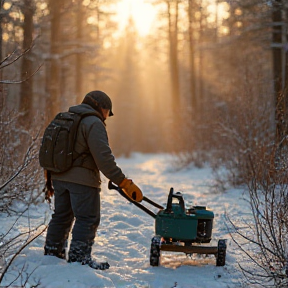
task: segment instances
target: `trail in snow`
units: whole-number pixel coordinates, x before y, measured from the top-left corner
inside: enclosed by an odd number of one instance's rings
[[[174,172],[171,168],[171,156],[163,154],[143,154],[135,153],[129,159],[121,158],[117,159],[118,164],[129,177],[133,179],[135,183],[141,187],[145,196],[165,207],[170,187],[183,193],[187,205],[201,205],[206,206],[213,210],[215,215],[213,234],[214,239],[224,238],[228,239],[226,266],[222,267],[215,267],[215,259],[213,255],[206,258],[197,256],[187,257],[184,253],[162,252],[161,257],[161,267],[151,267],[149,263],[150,244],[154,233],[154,219],[119,195],[116,190],[107,190],[108,180],[103,177],[101,213],[101,221],[93,249],[93,255],[100,260],[107,260],[111,266],[109,270],[103,271],[94,270],[76,263],[69,264],[65,261],[49,256],[43,256],[44,234],[28,246],[16,259],[6,275],[1,287],[7,285],[23,270],[22,276],[10,287],[17,287],[22,286],[26,278],[25,274],[30,275],[26,287],[31,287],[39,282],[39,287],[67,287],[71,288],[106,287],[168,288],[172,287],[183,288],[208,288],[241,287],[242,274],[239,270],[237,262],[242,258],[235,245],[231,240],[225,224],[225,210],[232,218],[249,217],[250,215],[246,202],[243,198],[241,191],[234,190],[224,193],[217,193],[212,189],[213,181],[212,173],[209,168],[198,169],[193,167],[180,171]],[[32,223],[41,222],[48,205],[44,203],[33,208],[29,211]],[[3,216],[1,221],[2,230],[10,228],[12,219]],[[23,230],[27,229],[27,222],[21,222],[14,229]],[[155,208],[148,207],[156,212]]]

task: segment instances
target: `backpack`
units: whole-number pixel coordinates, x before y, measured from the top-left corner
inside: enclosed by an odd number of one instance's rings
[[[74,150],[74,146],[80,121],[85,117],[93,115],[97,116],[98,114],[95,112],[85,112],[80,114],[76,113],[66,112],[61,112],[52,120],[45,130],[39,152],[39,162],[41,167],[48,171],[59,173],[60,172],[64,172],[70,169],[73,165],[74,160],[79,156]]]

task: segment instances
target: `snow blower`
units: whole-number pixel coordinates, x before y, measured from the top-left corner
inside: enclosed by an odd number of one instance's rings
[[[208,255],[209,254],[214,254],[216,258],[216,266],[224,266],[226,257],[226,239],[220,239],[217,246],[210,246],[204,245],[211,242],[212,237],[212,233],[214,214],[211,210],[207,210],[205,206],[193,206],[186,209],[183,196],[181,192],[174,193],[174,189],[171,187],[168,197],[166,208],[158,204],[144,196],[142,200],[159,209],[158,213],[156,214],[140,203],[134,201],[127,196],[123,191],[123,190],[109,181],[108,188],[117,190],[121,195],[155,219],[155,235],[152,239],[150,253],[150,266],[159,266],[160,262],[161,251],[178,252],[182,252],[187,255],[195,253]]]

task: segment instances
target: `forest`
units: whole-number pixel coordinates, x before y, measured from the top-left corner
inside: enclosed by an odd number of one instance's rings
[[[218,145],[216,121],[229,122],[234,126],[245,122],[255,131],[255,121],[261,122],[264,110],[269,128],[276,130],[279,137],[285,134],[285,123],[285,93],[287,58],[287,9],[285,1],[266,1],[262,0],[246,1],[191,1],[141,1],[150,7],[154,17],[146,35],[141,35],[136,25],[138,14],[133,15],[130,3],[126,4],[131,13],[124,20],[119,11],[119,1],[86,0],[82,1],[5,1],[1,0],[1,106],[25,114],[25,122],[35,119],[39,128],[42,117],[47,124],[55,114],[81,102],[86,93],[92,90],[103,90],[112,98],[116,118],[110,120],[108,125],[113,153],[128,155],[132,151],[159,152],[208,150]],[[141,18],[141,25],[145,27],[145,19]],[[264,132],[257,129],[256,134]]]
[[[208,162],[215,171],[219,189],[225,190],[226,185],[247,185],[250,195],[250,202],[254,217],[258,245],[265,257],[260,261],[263,268],[273,258],[281,272],[287,261],[287,197],[288,171],[287,167],[288,93],[288,2],[283,0],[73,0],[1,0],[0,25],[0,133],[0,212],[11,213],[11,204],[15,199],[27,201],[26,195],[20,191],[34,191],[29,197],[29,202],[38,201],[43,182],[42,173],[38,163],[38,150],[44,128],[58,112],[65,111],[71,106],[80,103],[86,94],[93,90],[102,90],[112,98],[114,116],[107,120],[107,129],[112,150],[116,157],[120,156],[129,157],[133,152],[148,153],[170,153],[177,156],[175,166],[178,170],[192,163],[199,168]],[[275,283],[284,277],[275,273]],[[218,173],[221,167],[225,168],[225,175]]]

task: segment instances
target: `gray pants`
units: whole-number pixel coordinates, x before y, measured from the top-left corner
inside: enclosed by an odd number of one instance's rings
[[[53,243],[65,243],[68,238],[75,217],[75,222],[72,231],[72,242],[75,241],[89,242],[90,244],[94,240],[96,232],[100,222],[100,189],[74,183],[56,180],[54,180],[53,184],[55,191],[54,198],[55,196],[55,209],[48,227],[46,239],[46,242]]]

